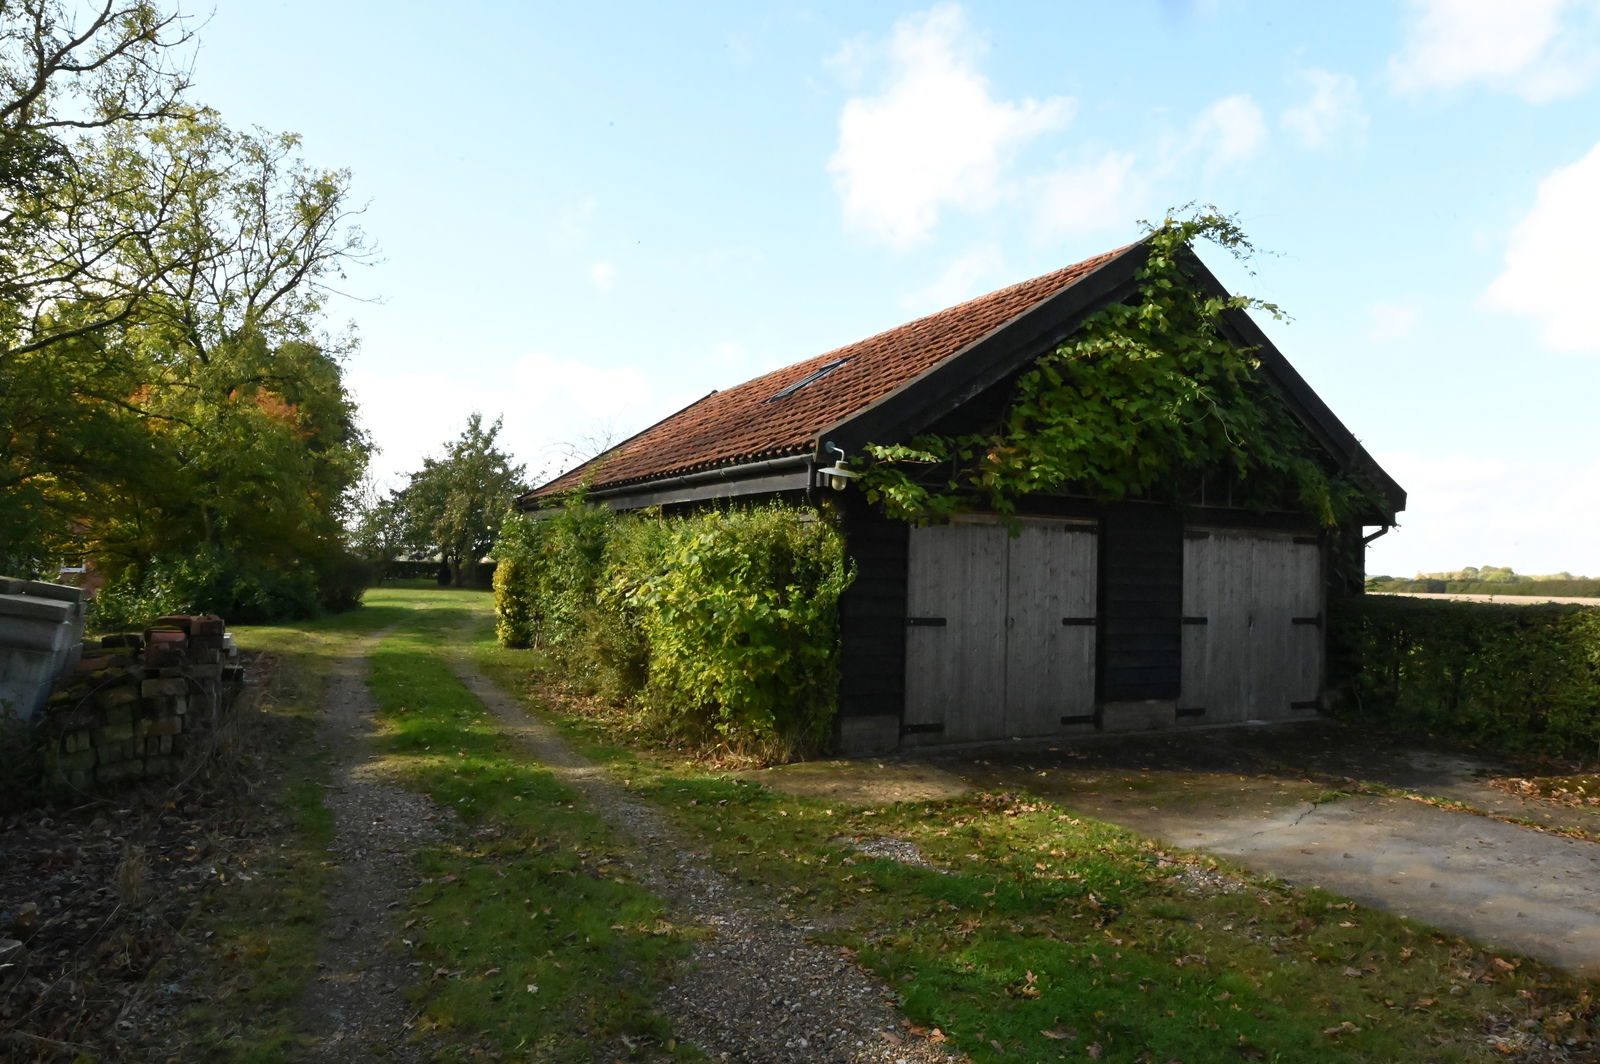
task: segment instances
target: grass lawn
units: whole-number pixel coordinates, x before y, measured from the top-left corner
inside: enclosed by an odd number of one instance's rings
[[[310,700],[329,661],[359,635],[389,629],[373,647],[373,687],[382,710],[382,754],[387,770],[460,815],[452,841],[421,854],[424,881],[405,913],[406,945],[425,963],[413,996],[445,1059],[672,1059],[697,1060],[652,1013],[651,998],[688,946],[656,899],[626,877],[619,843],[568,788],[521,753],[449,670],[448,655],[463,653],[670,816],[719,865],[766,887],[778,905],[881,975],[900,995],[914,1035],[947,1041],[977,1062],[1068,1060],[1153,1061],[1528,1061],[1595,1052],[1593,984],[1523,959],[1487,953],[1466,942],[1327,894],[1254,877],[1203,856],[1164,848],[1027,789],[1027,776],[977,795],[865,807],[781,794],[729,772],[639,742],[626,713],[559,690],[538,654],[494,646],[487,594],[409,586],[373,589],[362,610],[310,625],[239,631],[242,645],[281,654],[296,682],[272,704],[290,731],[309,726]],[[276,889],[239,895],[211,913],[219,972],[249,971],[249,986],[227,1008],[258,1008],[266,1032],[252,1045],[233,1040],[240,1059],[292,1059],[294,1032],[286,1011],[304,990],[316,944],[320,898],[330,874],[319,855],[328,827],[314,799],[325,769],[313,760],[290,770],[277,799],[295,814]]]
[[[479,639],[473,651],[477,661],[668,813],[720,861],[781,895],[799,920],[830,928],[824,936],[850,949],[898,990],[916,1030],[947,1040],[977,1061],[1101,1059],[1127,1061],[1450,1061],[1548,1059],[1549,1045],[1593,1047],[1594,985],[1527,960],[1487,953],[1461,940],[1329,894],[1254,877],[1198,854],[1170,850],[1027,791],[1025,774],[1010,787],[975,796],[863,808],[780,794],[736,776],[632,743],[627,714],[560,692],[533,652],[504,650]],[[926,866],[868,855],[885,840],[911,846]]]

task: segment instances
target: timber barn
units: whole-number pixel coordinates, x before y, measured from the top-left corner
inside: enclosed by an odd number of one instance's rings
[[[1257,377],[1326,475],[1365,484],[1361,500],[1333,523],[1293,499],[1243,504],[1233,469],[1190,470],[1184,484],[1114,498],[1080,484],[1059,484],[1012,500],[1012,513],[964,512],[939,524],[895,519],[856,482],[836,476],[842,451],[858,470],[869,446],[903,443],[926,433],[957,433],[997,422],[1014,400],[1020,378],[1079,331],[1099,310],[1138,299],[1150,239],[1006,288],[721,391],[715,392],[518,499],[520,509],[536,510],[583,486],[588,500],[622,510],[660,507],[666,512],[720,504],[774,500],[809,501],[836,513],[858,575],[840,603],[841,669],[837,746],[844,753],[871,753],[903,746],[1310,717],[1321,707],[1326,688],[1324,622],[1330,597],[1361,593],[1364,543],[1393,525],[1406,497],[1241,308],[1224,310],[1216,328],[1228,343],[1258,359]],[[1183,282],[1204,295],[1227,295],[1198,257],[1180,247]]]

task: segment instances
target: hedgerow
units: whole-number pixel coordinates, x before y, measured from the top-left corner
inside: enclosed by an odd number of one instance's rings
[[[1600,608],[1566,605],[1509,605],[1361,596],[1331,608],[1334,660],[1345,687],[1342,712],[1409,730],[1441,733],[1512,749],[1558,754],[1593,751],[1600,740]]]
[[[657,730],[685,744],[771,760],[819,749],[825,744],[837,706],[838,656],[837,601],[852,577],[838,530],[811,508],[772,505],[670,518],[654,513],[620,515],[576,501],[551,514],[509,520],[497,545],[496,601],[499,639],[507,646],[537,646],[590,689],[614,700],[631,701]]]

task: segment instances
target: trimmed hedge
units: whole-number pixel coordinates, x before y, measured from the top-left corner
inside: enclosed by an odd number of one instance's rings
[[[818,750],[826,744],[838,703],[838,599],[853,577],[839,532],[814,509],[770,506],[668,518],[653,513],[621,515],[576,502],[554,514],[508,519],[496,548],[497,633],[503,645],[541,647],[581,685],[617,701],[631,701],[658,730],[688,744],[772,761]]]
[[[1593,751],[1600,740],[1600,608],[1575,605],[1511,605],[1365,596],[1343,602],[1330,610],[1333,662],[1344,684],[1341,712],[1409,730],[1443,734],[1511,749],[1556,754]]]

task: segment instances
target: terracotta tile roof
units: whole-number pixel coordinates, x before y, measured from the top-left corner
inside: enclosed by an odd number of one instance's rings
[[[875,402],[1120,255],[1125,247],[977,298],[710,395],[659,422],[603,454],[528,493],[529,499],[576,488],[587,478],[593,487],[614,486],[693,471],[811,452],[815,435]],[[776,394],[835,362],[838,367],[786,397],[773,399]]]

